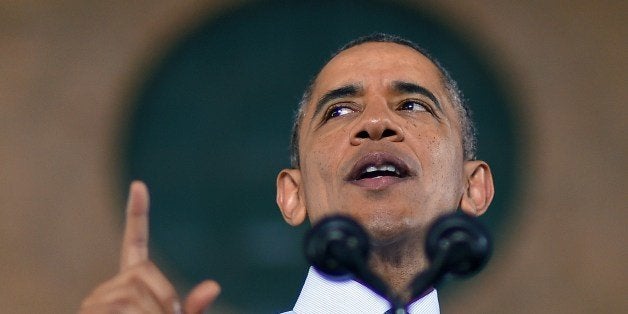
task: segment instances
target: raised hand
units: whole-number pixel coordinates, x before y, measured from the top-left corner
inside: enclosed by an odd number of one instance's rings
[[[148,220],[149,202],[149,195],[145,184],[139,181],[131,183],[126,210],[126,221],[120,259],[120,268],[117,275],[100,285],[83,301],[79,312],[84,314],[91,313],[182,313],[182,307],[174,287],[149,258],[148,244],[149,234]],[[207,280],[196,286],[187,297],[184,304],[185,313],[192,314],[201,313],[213,302],[220,292],[220,287],[215,281]]]

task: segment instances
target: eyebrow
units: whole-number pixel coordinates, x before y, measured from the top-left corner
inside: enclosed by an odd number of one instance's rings
[[[434,94],[424,87],[417,84],[403,81],[396,81],[392,82],[393,91],[394,90],[399,93],[406,94],[420,94],[425,96],[432,100],[438,109],[442,112],[442,108],[439,101],[434,95]]]
[[[330,101],[346,97],[352,97],[360,94],[363,90],[361,86],[354,84],[349,84],[329,91],[322,96],[318,101],[315,109],[314,116],[318,115],[318,113],[322,110],[326,103],[330,102]]]

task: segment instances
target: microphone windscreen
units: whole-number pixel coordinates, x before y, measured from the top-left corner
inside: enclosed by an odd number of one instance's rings
[[[432,262],[437,254],[447,251],[443,266],[446,273],[462,277],[470,276],[480,271],[486,264],[490,257],[492,249],[492,243],[488,232],[479,222],[476,218],[457,211],[457,212],[443,216],[437,219],[429,229],[426,244],[426,252],[429,260]]]
[[[330,276],[337,277],[346,277],[352,275],[356,268],[367,259],[369,251],[369,239],[367,233],[359,224],[349,217],[336,215],[324,218],[319,222],[306,234],[304,246],[306,259],[318,270]]]

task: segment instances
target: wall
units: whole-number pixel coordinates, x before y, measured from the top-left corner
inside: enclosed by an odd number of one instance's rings
[[[121,224],[116,209],[123,205],[125,196],[118,190],[120,160],[119,141],[128,118],[130,98],[146,72],[174,40],[206,18],[238,6],[238,1],[125,1],[91,2],[69,0],[52,2],[26,1],[0,3],[0,251],[0,279],[0,305],[9,313],[72,312],[95,285],[115,273]],[[490,270],[463,284],[463,292],[446,301],[445,312],[507,313],[552,312],[625,312],[628,308],[625,296],[628,279],[624,270],[628,255],[621,240],[626,238],[626,163],[622,158],[627,152],[625,126],[628,110],[621,102],[626,99],[626,4],[610,1],[534,2],[520,3],[497,1],[428,1],[425,7],[466,32],[505,74],[506,82],[518,93],[526,153],[520,166],[524,175],[516,207],[518,215],[509,230],[508,248],[496,253]]]

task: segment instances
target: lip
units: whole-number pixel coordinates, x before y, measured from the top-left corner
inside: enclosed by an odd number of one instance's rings
[[[380,177],[371,178],[349,181],[353,184],[365,189],[370,190],[382,190],[388,187],[404,181],[408,178],[401,178],[389,176],[382,176]]]
[[[408,163],[403,160],[403,158],[389,152],[382,151],[380,152],[372,152],[365,154],[358,159],[345,177],[345,181],[370,190],[380,190],[397,183],[403,182],[415,174],[414,173]],[[401,176],[379,176],[371,178],[360,178],[361,175],[366,168],[370,166],[381,166],[387,164],[394,165],[399,172]]]

